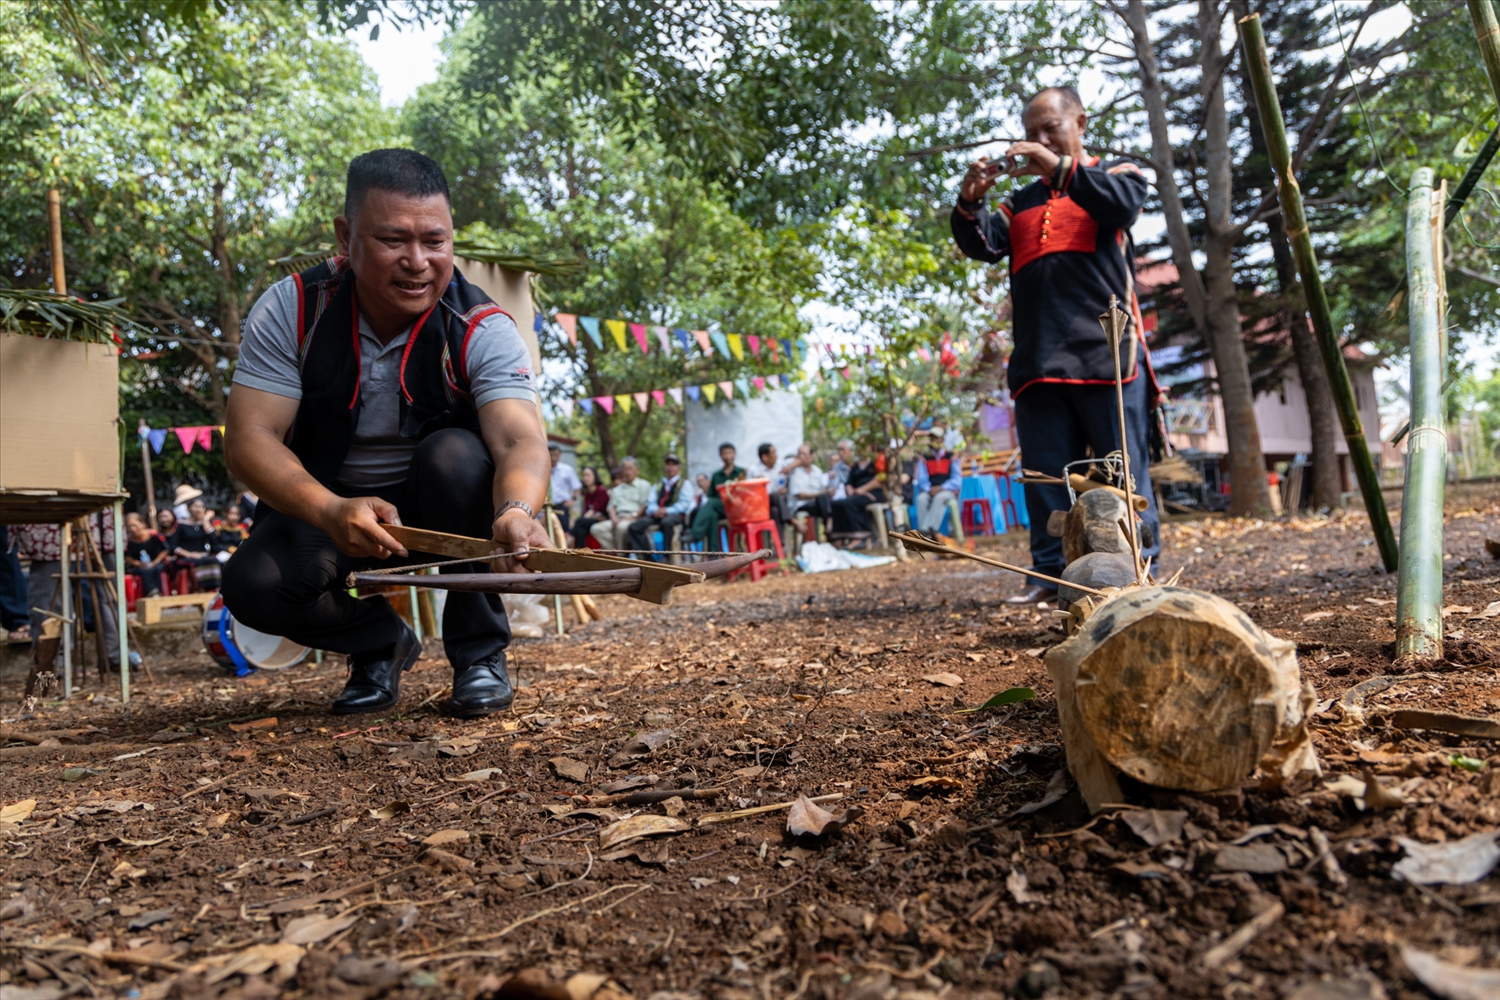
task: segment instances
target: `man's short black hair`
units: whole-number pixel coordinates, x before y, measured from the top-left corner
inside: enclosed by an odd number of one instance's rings
[[[1086,110],[1079,94],[1075,87],[1063,85],[1044,88],[1033,95],[1026,102],[1027,109],[1042,96],[1050,93],[1060,95],[1065,105],[1079,111]]]
[[[562,449],[560,445],[556,443],[549,443],[548,447],[548,451],[551,452],[555,451],[560,453]]]
[[[767,454],[774,449],[774,445],[768,442],[759,445],[757,453],[759,458],[764,459]]]
[[[726,441],[720,445],[718,450],[721,454],[723,450],[728,449],[732,451],[737,451],[735,445]]]
[[[441,167],[431,158],[410,149],[386,148],[364,153],[351,160],[347,172],[344,216],[352,218],[370,190],[377,189],[413,197],[442,196],[451,203],[448,185]]]

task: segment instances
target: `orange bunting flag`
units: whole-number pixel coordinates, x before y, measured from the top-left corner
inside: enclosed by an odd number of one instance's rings
[[[556,322],[562,327],[568,337],[569,341],[573,346],[577,346],[577,316],[574,314],[558,313],[555,317]]]
[[[704,354],[710,356],[712,355],[712,351],[709,334],[704,330],[693,330],[692,333]]]

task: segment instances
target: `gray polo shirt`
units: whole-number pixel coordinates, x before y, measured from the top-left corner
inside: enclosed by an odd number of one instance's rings
[[[374,490],[404,482],[416,442],[400,434],[399,366],[410,328],[383,346],[361,316],[360,323],[360,395],[362,402],[351,448],[338,477],[340,484],[358,490]],[[276,282],[255,304],[246,319],[234,383],[294,399],[302,398],[297,339],[297,289],[291,277]],[[530,354],[513,321],[501,313],[485,318],[476,328],[467,349],[468,377],[476,409],[498,399],[523,399],[535,402]]]

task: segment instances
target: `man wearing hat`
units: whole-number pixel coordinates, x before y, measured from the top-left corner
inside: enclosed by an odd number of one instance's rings
[[[175,492],[172,509],[179,522],[187,521],[190,517],[187,505],[193,500],[203,496],[203,491],[186,483],[178,486]]]
[[[526,348],[512,319],[454,269],[453,227],[447,182],[437,163],[409,149],[381,149],[356,157],[349,165],[343,214],[333,220],[339,254],[269,288],[248,315],[227,413],[226,458],[231,473],[259,496],[255,530],[224,566],[222,592],[231,615],[254,629],[348,656],[351,677],[331,711],[345,714],[386,711],[398,702],[400,676],[422,652],[417,636],[382,597],[355,598],[344,583],[349,572],[389,565],[392,557],[418,562],[385,527],[398,524],[487,539],[516,555],[502,565],[521,573],[528,550],[550,544],[537,516],[546,498],[550,466]],[[482,716],[509,706],[512,696],[505,655],[511,633],[499,596],[454,592],[446,600],[442,640],[455,677],[444,711],[462,717]]]
[[[631,522],[628,531],[628,548],[637,551],[651,551],[651,534],[658,529],[663,533],[664,548],[669,547],[673,528],[683,524],[692,509],[696,495],[694,487],[681,473],[680,460],[676,454],[668,454],[664,459],[664,477],[654,488],[645,510],[645,515]]]

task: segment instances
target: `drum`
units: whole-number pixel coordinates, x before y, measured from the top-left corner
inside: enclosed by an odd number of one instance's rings
[[[202,638],[207,651],[216,663],[242,677],[260,669],[284,669],[301,663],[311,650],[285,638],[260,632],[234,620],[230,612],[225,608],[220,594],[206,610],[202,626]]]

